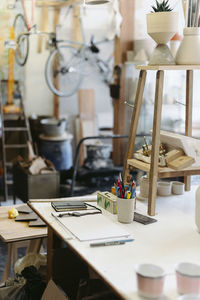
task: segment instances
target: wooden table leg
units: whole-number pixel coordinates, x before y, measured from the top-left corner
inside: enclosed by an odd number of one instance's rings
[[[43,238],[42,240],[42,238],[40,238],[31,240],[30,241],[27,248],[26,253],[27,254],[32,252],[35,253],[39,253],[42,243]]]
[[[6,263],[4,269],[3,276],[2,274],[1,282],[5,282],[5,281],[10,275],[12,262],[13,250],[13,244],[15,243],[8,243],[8,253]]]
[[[61,247],[62,241],[62,239],[61,241],[49,226],[48,225],[48,230],[47,247],[47,281],[49,281],[52,277],[53,279],[53,259],[54,249],[59,248]]]
[[[159,154],[160,138],[161,117],[162,109],[163,84],[164,80],[164,71],[157,71],[156,78],[155,102],[154,105],[154,116],[153,125],[152,142],[151,163],[150,169],[149,180],[149,188],[148,209],[148,214],[152,216],[156,215],[155,214],[155,205],[157,190],[158,165]]]
[[[129,170],[127,164],[127,159],[129,159],[133,157],[133,153],[138,124],[140,113],[143,97],[144,89],[146,78],[146,72],[145,70],[141,70],[140,72],[135,99],[134,103],[134,107],[131,120],[129,136],[128,143],[125,156],[123,171],[123,177],[126,183],[126,179],[129,173]]]
[[[187,70],[186,73],[186,109],[185,128],[185,135],[191,137],[192,135],[192,111],[193,93],[193,70]],[[188,191],[191,189],[191,176],[185,176],[184,179],[185,186],[185,190]]]

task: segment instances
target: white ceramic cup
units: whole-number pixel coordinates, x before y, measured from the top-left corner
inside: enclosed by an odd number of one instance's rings
[[[176,271],[177,289],[179,294],[200,294],[200,265],[192,263],[183,262],[178,264],[175,269]]]
[[[122,223],[129,223],[133,222],[134,212],[134,204],[135,198],[129,199],[121,198],[117,198],[117,213],[118,221]]]
[[[182,195],[184,192],[184,187],[185,187],[184,183],[176,181],[172,182],[172,193],[178,195]]]
[[[183,295],[179,297],[178,296],[178,300],[200,300],[200,295],[190,294],[185,294],[187,295]]]
[[[136,267],[137,280],[138,292],[140,296],[150,298],[158,298],[162,296],[163,292],[165,276],[165,274],[164,270],[160,267],[156,265],[152,264],[141,264]]]
[[[141,197],[148,198],[149,190],[149,180],[146,176],[142,176],[139,180],[140,186],[140,193]]]
[[[161,181],[157,183],[157,194],[161,196],[167,196],[171,195],[171,190],[172,186],[171,182],[170,182]]]

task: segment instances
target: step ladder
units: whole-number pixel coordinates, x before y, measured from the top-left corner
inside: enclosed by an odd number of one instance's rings
[[[2,136],[1,140],[2,156],[3,178],[4,201],[8,201],[8,193],[9,185],[12,190],[13,188],[13,180],[12,175],[13,159],[20,155],[26,158],[28,155],[28,147],[27,140],[32,144],[32,139],[30,129],[29,121],[25,115],[23,101],[19,86],[19,82],[14,82],[17,86],[16,90],[19,92],[17,98],[19,102],[18,106],[22,109],[20,113],[5,113],[3,109],[5,102],[2,95],[3,87],[7,82],[7,80],[1,80],[1,93],[0,97],[1,115],[1,130]],[[15,196],[13,199],[15,205]]]

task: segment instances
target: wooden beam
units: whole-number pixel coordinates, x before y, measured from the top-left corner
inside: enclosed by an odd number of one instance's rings
[[[39,7],[51,7],[60,8],[64,6],[69,6],[73,4],[76,0],[68,0],[64,2],[50,1],[36,1],[36,6]]]
[[[149,188],[148,209],[148,214],[152,216],[156,215],[155,214],[155,208],[156,200],[157,188],[158,166],[159,155],[160,137],[161,118],[162,108],[163,87],[164,77],[164,71],[157,71],[156,78],[156,89],[155,93],[154,114],[153,126],[152,141],[152,145],[151,162],[149,178],[149,182],[151,183]]]
[[[123,174],[123,178],[126,180],[128,173],[128,171],[127,160],[132,158],[133,157],[133,153],[138,124],[140,113],[143,97],[144,88],[146,79],[146,71],[142,70],[141,69],[138,82],[136,94],[134,103],[134,107],[131,120],[129,137],[127,146],[126,153],[124,161]]]
[[[123,18],[120,31],[120,38],[116,38],[115,41],[114,57],[115,65],[121,65],[122,69],[120,83],[120,99],[113,99],[114,126],[114,134],[124,134],[125,130],[125,117],[124,115],[125,111],[124,107],[125,95],[125,66],[124,62],[126,61],[126,52],[133,49],[133,37],[134,33],[133,29],[134,21],[134,15],[135,1],[131,0],[120,0],[120,12]],[[124,149],[124,140],[114,139],[113,144],[113,158],[115,165],[123,165]]]
[[[191,137],[192,135],[192,111],[193,93],[193,70],[187,70],[186,73],[186,110],[185,115],[186,113],[185,122],[185,135]],[[189,176],[185,176],[184,179],[185,186],[185,190],[188,191],[191,189],[191,177]]]
[[[80,7],[77,3],[75,6],[74,4],[73,11],[72,30],[72,39],[73,41],[82,42],[83,40],[81,27],[80,14]],[[77,49],[79,46],[80,45],[77,45]],[[76,45],[73,46],[76,47]],[[77,2],[76,0],[75,2]]]
[[[54,94],[54,117],[58,119],[59,117],[59,96]],[[60,8],[56,7],[55,9],[54,7],[54,19],[53,21],[54,31],[56,34],[56,27],[59,21]],[[59,84],[58,75],[55,80],[55,86],[57,86],[57,88]]]

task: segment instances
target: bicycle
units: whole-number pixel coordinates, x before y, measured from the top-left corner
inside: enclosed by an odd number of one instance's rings
[[[107,39],[105,39],[96,43],[94,41],[94,37],[92,36],[89,44],[85,43],[85,37],[81,20],[80,18],[83,42],[78,42],[70,40],[63,40],[57,39],[56,34],[49,39],[49,45],[51,50],[45,66],[45,78],[48,86],[53,93],[61,97],[69,97],[77,91],[81,84],[85,76],[89,75],[92,72],[87,70],[96,67],[103,77],[104,82],[108,84],[111,80],[112,74],[112,70],[110,66],[113,55],[109,56],[107,60],[103,60],[98,55],[100,51],[97,45],[110,41]],[[73,6],[72,4],[68,9],[68,13]]]
[[[42,32],[37,30],[37,26],[34,22],[34,18],[35,0],[31,0],[32,5],[31,14],[31,20],[28,19],[28,15],[26,9],[24,0],[20,0],[24,15],[20,13],[15,16],[15,18],[13,24],[15,36],[15,42],[16,40],[15,47],[15,55],[16,61],[20,66],[24,66],[26,63],[28,58],[29,52],[29,36],[33,34],[41,34],[50,35],[53,33]]]

